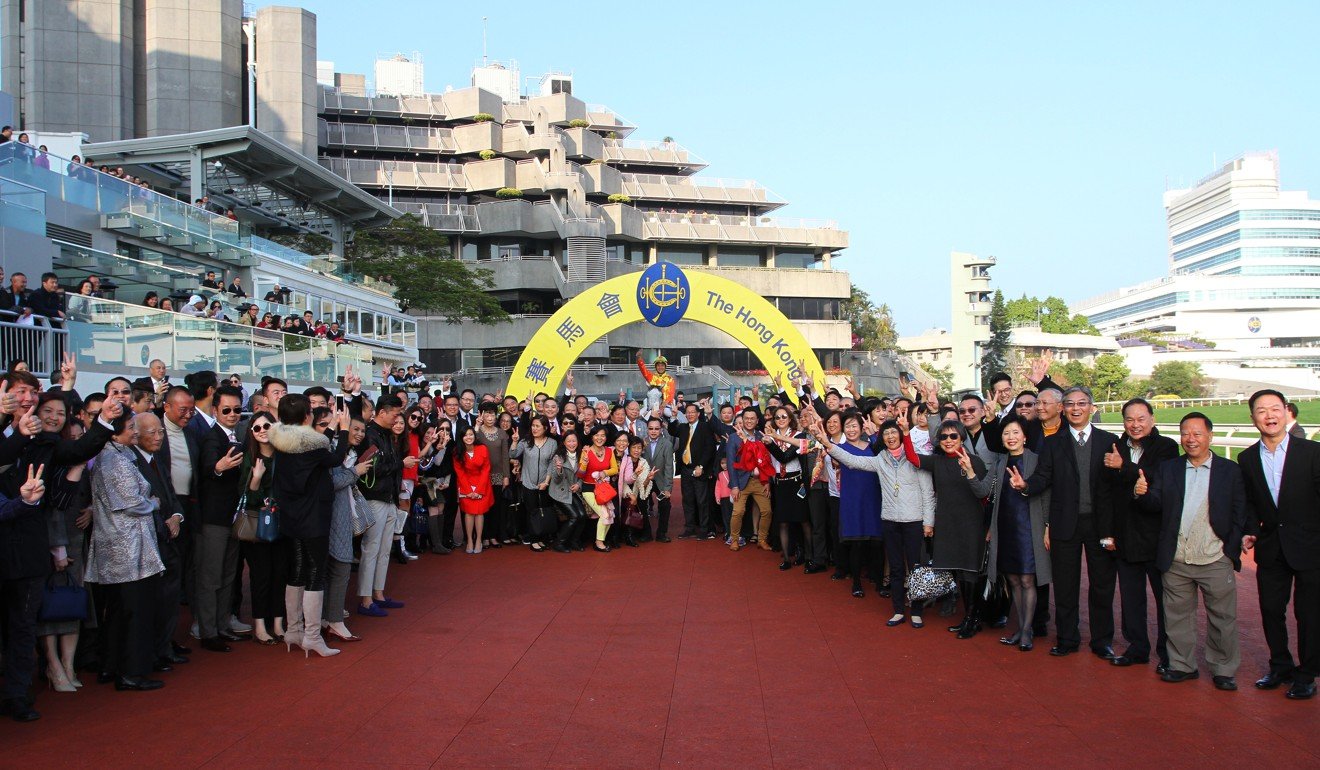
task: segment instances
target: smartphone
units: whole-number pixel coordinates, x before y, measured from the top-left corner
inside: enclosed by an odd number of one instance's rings
[[[341,395],[336,395],[335,398],[336,409],[341,412],[344,408],[344,397]]]
[[[367,462],[372,460],[379,449],[374,445],[370,446],[359,455],[357,462],[362,463]]]

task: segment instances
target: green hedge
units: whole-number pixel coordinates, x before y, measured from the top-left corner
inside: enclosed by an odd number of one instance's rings
[[[497,190],[495,194],[497,198],[521,198],[523,194],[522,190],[517,188],[505,187]]]

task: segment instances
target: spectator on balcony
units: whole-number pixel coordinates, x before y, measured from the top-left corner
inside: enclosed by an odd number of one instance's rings
[[[281,331],[288,334],[299,334],[298,325],[299,319],[297,319],[293,316],[287,316],[282,319],[280,329]]]
[[[28,297],[27,304],[32,310],[34,314],[45,316],[53,328],[63,328],[62,321],[65,317],[63,297],[61,295],[57,276],[52,271],[42,274],[42,286]]]
[[[216,272],[213,270],[208,270],[205,274],[205,278],[201,283],[201,287],[218,291],[223,288],[222,284],[216,277]]]
[[[225,313],[222,305],[219,300],[213,300],[210,304],[206,317],[219,321],[230,322],[232,319]]]
[[[12,126],[6,125],[0,128],[0,143],[12,141]]]
[[[29,134],[23,131],[18,138],[18,144],[17,148],[19,152],[30,157],[35,154],[31,146]]]
[[[78,295],[88,297],[92,297],[94,294],[94,287],[90,278],[83,278],[78,285]]]
[[[237,308],[241,313],[237,321],[240,325],[253,326],[257,326],[257,306],[249,303],[244,303]]]
[[[206,313],[206,301],[201,295],[192,295],[189,299],[187,304],[182,308],[181,312],[187,315],[195,317],[205,317]]]
[[[28,300],[32,293],[27,287],[27,279],[25,273],[17,272],[10,276],[10,287],[0,292],[0,310],[16,310],[26,305]]]
[[[237,221],[238,219],[235,212],[233,208],[229,208],[225,210],[224,215],[226,218],[232,221]]]
[[[161,299],[159,303],[159,309],[163,311],[175,312],[173,301],[171,298],[167,297]]]
[[[226,291],[231,295],[239,299],[246,299],[248,296],[242,286],[240,276],[235,275],[231,281]]]
[[[291,290],[283,288],[277,282],[270,291],[267,292],[263,299],[267,302],[281,304],[287,304],[288,296]]]
[[[145,296],[142,303],[145,307],[156,309],[160,309],[160,299],[158,293],[154,291],[149,291]]]
[[[92,289],[91,292],[91,296],[99,298],[105,297],[102,288],[102,283],[100,277],[95,275],[90,275],[86,278],[91,282]],[[116,288],[115,284],[111,283],[108,287],[112,289]]]
[[[267,312],[262,315],[260,322],[256,324],[256,328],[267,329],[275,328],[272,322],[275,317],[271,313]]]
[[[313,317],[312,311],[308,310],[303,313],[301,319],[298,319],[296,323],[297,333],[306,336],[312,337],[316,336],[316,326]]]
[[[345,334],[340,328],[338,322],[331,322],[329,329],[327,331],[325,336],[327,340],[338,343],[345,341]]]
[[[37,155],[33,162],[34,166],[50,170],[50,160],[47,151],[48,149],[46,145],[40,145]]]

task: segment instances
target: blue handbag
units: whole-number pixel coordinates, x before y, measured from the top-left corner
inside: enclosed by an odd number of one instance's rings
[[[258,513],[256,535],[258,541],[270,543],[278,539],[280,535],[279,516],[279,510],[277,504],[268,497]]]
[[[68,571],[52,573],[45,586],[43,592],[43,602],[37,619],[44,622],[81,621],[86,619],[88,610],[88,592],[86,588],[74,584]],[[56,585],[56,578],[60,574],[64,574],[67,585]]]

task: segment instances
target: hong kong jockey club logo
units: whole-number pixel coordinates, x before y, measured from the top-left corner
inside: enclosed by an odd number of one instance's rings
[[[1259,317],[1253,316],[1248,319],[1247,326],[1248,330],[1252,333],[1258,333],[1262,327],[1262,323]]]
[[[637,288],[638,303],[643,316],[648,323],[658,327],[668,327],[674,325],[684,316],[690,300],[690,287],[689,282],[682,270],[675,264],[667,262],[660,262],[649,267],[641,274]]]

